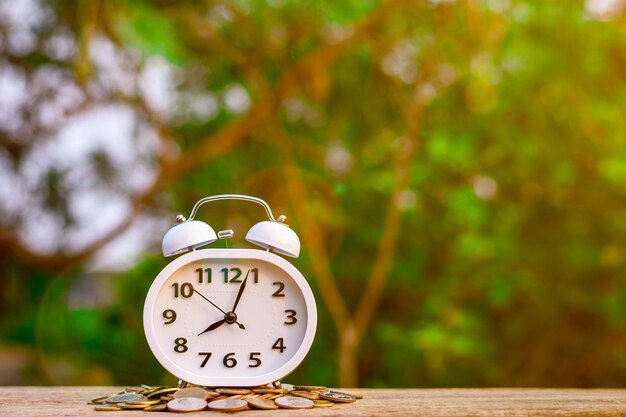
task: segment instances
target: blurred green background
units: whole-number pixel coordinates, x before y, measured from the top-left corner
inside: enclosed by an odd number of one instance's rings
[[[149,352],[142,328],[143,299],[152,280],[168,261],[160,255],[160,240],[178,212],[187,215],[198,198],[218,193],[245,193],[266,199],[277,214],[285,214],[302,241],[302,256],[292,262],[309,279],[319,304],[318,335],[306,360],[288,380],[295,383],[374,387],[546,386],[614,387],[626,385],[626,30],[624,1],[422,0],[403,1],[351,0],[126,0],[2,0],[0,8],[0,384],[155,384],[173,382]],[[219,229],[234,228],[234,245],[246,248],[245,231],[264,216],[259,207],[234,202],[204,206],[198,217]]]

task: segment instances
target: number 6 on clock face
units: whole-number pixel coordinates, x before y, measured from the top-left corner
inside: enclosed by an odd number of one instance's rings
[[[149,345],[160,363],[173,374],[195,384],[210,386],[255,386],[279,380],[293,370],[303,359],[311,346],[315,332],[317,317],[315,302],[308,283],[295,267],[282,258],[269,252],[252,249],[205,249],[192,252],[175,259],[157,277],[149,290],[144,309],[144,327]]]

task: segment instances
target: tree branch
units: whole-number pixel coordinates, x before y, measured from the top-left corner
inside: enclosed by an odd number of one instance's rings
[[[235,121],[204,141],[183,153],[177,162],[172,165],[172,171],[177,177],[181,176],[202,164],[221,156],[235,148],[246,139],[265,122],[275,115],[284,99],[313,79],[316,73],[327,67],[362,37],[370,32],[373,26],[377,24],[379,15],[375,14],[357,26],[351,35],[336,43],[324,43],[286,71],[273,89],[261,97],[255,105],[246,115]]]
[[[301,210],[295,210],[296,218],[302,230],[303,239],[306,243],[307,248],[314,260],[311,264],[317,280],[322,297],[331,314],[334,324],[338,331],[343,327],[349,326],[352,321],[350,313],[336,283],[330,266],[331,262],[328,255],[319,229],[313,220],[315,216],[310,211],[310,206],[305,203],[311,199],[307,194],[305,185],[295,157],[292,141],[281,128],[276,128],[272,130],[278,143],[276,147],[280,150],[284,158],[283,167],[285,182],[293,208],[299,207]]]
[[[0,243],[11,253],[29,262],[36,259],[37,265],[47,269],[57,269],[69,266],[83,261],[116,237],[131,225],[136,216],[152,203],[155,197],[170,184],[199,166],[220,157],[234,149],[247,139],[262,124],[274,116],[283,100],[296,90],[311,81],[313,75],[331,64],[363,36],[372,34],[375,27],[385,15],[381,10],[391,9],[394,2],[390,1],[385,6],[381,6],[366,19],[356,26],[351,35],[335,43],[323,43],[301,60],[296,62],[283,73],[275,88],[260,98],[254,106],[243,116],[188,150],[175,159],[162,162],[161,170],[152,186],[136,197],[128,215],[107,233],[87,246],[82,251],[69,255],[58,252],[50,255],[42,255],[35,253],[19,242],[17,238],[5,232],[0,233]]]
[[[409,187],[411,167],[417,147],[417,125],[422,111],[421,107],[413,104],[405,114],[407,129],[406,136],[398,148],[397,164],[394,173],[394,184],[388,205],[387,213],[383,229],[383,233],[378,247],[371,274],[355,312],[354,318],[357,335],[359,338],[366,329],[379,305],[383,289],[388,279],[398,240],[402,221],[402,210],[398,203],[401,195]]]

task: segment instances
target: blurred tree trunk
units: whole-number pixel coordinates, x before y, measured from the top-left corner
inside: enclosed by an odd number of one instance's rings
[[[337,285],[337,279],[330,267],[331,263],[318,226],[308,204],[301,202],[310,202],[311,198],[308,194],[297,162],[292,138],[280,127],[274,128],[273,135],[279,142],[284,161],[285,182],[294,207],[303,207],[295,212],[312,259],[312,267],[315,272],[322,297],[331,314],[338,337],[339,383],[341,387],[355,387],[359,385],[358,367],[359,359],[359,349],[363,336],[379,306],[382,293],[390,272],[400,231],[402,210],[398,202],[401,194],[407,189],[410,178],[410,172],[416,149],[417,131],[422,109],[418,104],[411,104],[402,108],[407,109],[404,114],[407,130],[404,137],[399,140],[396,152],[396,162],[394,166],[394,185],[391,193],[384,225],[371,273],[366,282],[364,291],[360,298],[354,313],[350,313],[343,297]]]
[[[358,349],[360,345],[361,337],[357,337],[357,335],[353,325],[345,327],[344,329],[338,329],[339,339],[339,385],[342,387],[357,387],[359,383],[358,365],[359,357]]]

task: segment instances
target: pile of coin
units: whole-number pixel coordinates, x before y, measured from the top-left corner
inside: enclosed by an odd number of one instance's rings
[[[123,391],[93,399],[88,404],[95,405],[95,411],[113,411],[132,410],[155,411],[188,412],[201,411],[207,409],[211,410],[232,412],[252,409],[273,410],[280,408],[293,409],[303,409],[331,407],[339,403],[352,403],[364,397],[357,394],[342,392],[321,386],[302,386],[278,383],[266,386],[247,388],[236,388],[202,387],[182,382],[177,385],[166,387],[155,387],[144,385],[137,387],[127,388]]]

